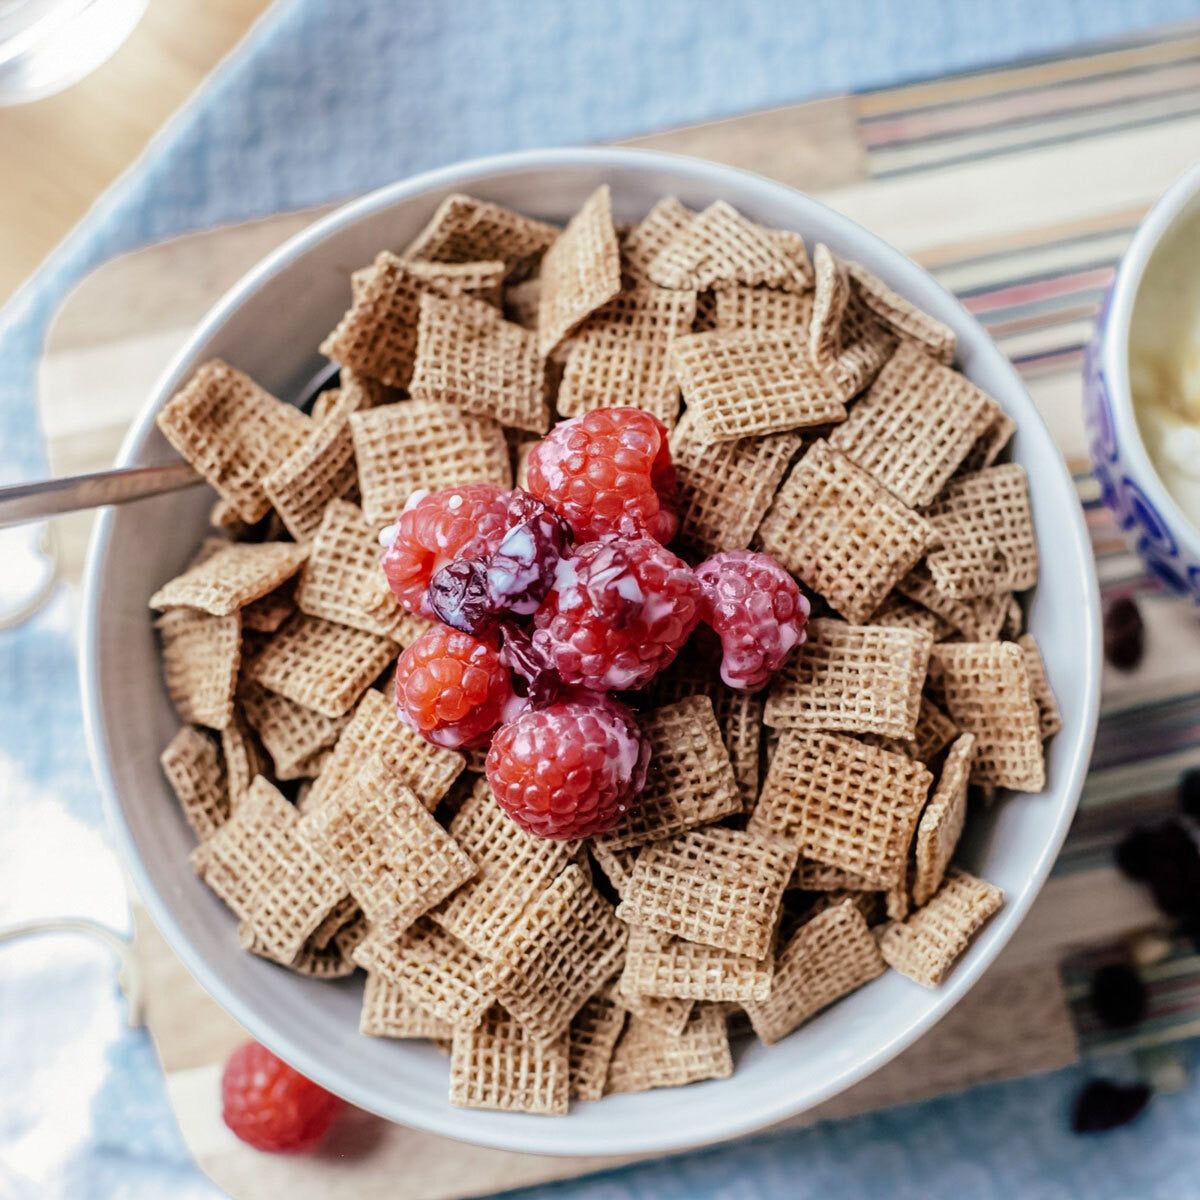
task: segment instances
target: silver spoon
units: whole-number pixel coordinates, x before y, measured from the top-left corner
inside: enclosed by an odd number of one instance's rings
[[[204,479],[186,462],[178,460],[157,466],[114,469],[81,475],[0,487],[0,529],[70,512],[117,504],[177,491],[203,483]],[[309,411],[318,394],[336,384],[339,369],[337,364],[327,364],[308,381],[300,393],[296,404],[304,411]]]

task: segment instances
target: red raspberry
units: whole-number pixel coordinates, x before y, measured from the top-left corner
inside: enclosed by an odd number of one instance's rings
[[[599,691],[639,689],[673,660],[699,620],[701,599],[698,581],[686,564],[659,543],[646,536],[626,540],[611,536],[583,545],[558,564],[555,584],[535,617],[533,647],[566,683]]]
[[[438,625],[420,636],[400,655],[396,672],[395,694],[399,718],[434,744],[452,748],[468,747],[480,742],[504,719],[515,700],[508,670],[502,665],[497,649],[469,634]]]
[[[616,826],[644,785],[650,751],[630,710],[607,697],[590,696],[554,704],[541,710],[530,711],[501,727],[494,737],[487,757],[486,772],[495,799],[522,829],[537,836],[562,839],[584,838],[604,833]]]
[[[732,550],[716,554],[700,565],[695,573],[703,593],[703,618],[722,639],[721,675],[728,687],[748,691],[760,689],[781,665],[789,652],[806,639],[805,626],[810,610],[809,602],[789,573],[770,556],[745,550]]]
[[[251,1041],[243,1044],[232,1053],[225,1066],[222,1079],[223,1120],[238,1138],[259,1150],[273,1152],[300,1151],[312,1147],[324,1136],[344,1106],[343,1101],[301,1075],[261,1045]]]
[[[665,544],[673,537],[679,521],[670,507],[676,482],[664,426],[655,417],[634,407],[601,408],[557,425],[530,453],[527,470],[529,492],[551,505],[566,519],[579,541],[590,540],[615,531],[629,536],[644,533]]]
[[[478,559],[488,556],[503,538],[507,525],[508,491],[494,483],[474,483],[430,493],[415,492],[396,522],[380,535],[386,546],[381,563],[389,584],[401,605],[413,613],[432,617],[425,592],[434,573],[455,559]]]

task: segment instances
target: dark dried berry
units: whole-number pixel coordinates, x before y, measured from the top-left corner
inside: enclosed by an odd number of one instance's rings
[[[1076,1097],[1072,1117],[1072,1130],[1077,1133],[1105,1132],[1120,1127],[1134,1120],[1144,1110],[1152,1095],[1151,1089],[1143,1084],[1122,1085],[1105,1080],[1096,1079],[1088,1082]]]
[[[1138,882],[1147,881],[1153,869],[1156,846],[1155,831],[1145,827],[1138,827],[1128,833],[1117,845],[1114,852],[1116,865],[1129,878]]]
[[[488,560],[487,587],[493,609],[520,615],[531,615],[538,607],[554,581],[556,567],[572,541],[568,524],[544,503],[521,489],[514,489],[508,505],[508,527],[503,538]]]
[[[1144,654],[1145,638],[1144,624],[1136,601],[1131,597],[1121,597],[1111,602],[1105,610],[1103,625],[1104,652],[1108,661],[1114,668],[1124,671],[1131,671],[1139,664]]]
[[[542,708],[557,701],[564,693],[564,686],[558,675],[534,646],[531,637],[524,629],[508,624],[503,628],[500,661],[513,673],[513,685],[517,695],[528,698],[535,707]]]
[[[644,603],[644,597],[636,574],[634,562],[616,538],[600,539],[606,543],[591,556],[583,583],[589,604],[596,616],[610,628],[617,630],[627,628],[641,613]]]
[[[1135,829],[1116,848],[1116,861],[1119,868],[1131,878],[1145,883],[1150,887],[1156,904],[1164,914],[1175,918],[1200,915],[1200,851],[1187,830],[1177,821],[1168,821],[1156,827]]]
[[[1185,773],[1182,777],[1179,786],[1179,804],[1183,812],[1194,820],[1200,821],[1200,768],[1193,768]]]
[[[434,573],[428,585],[427,601],[432,612],[439,621],[455,629],[477,636],[486,631],[494,623],[494,615],[486,584],[487,568],[480,560],[458,559]]]
[[[1104,1026],[1117,1029],[1130,1028],[1144,1019],[1147,1008],[1147,995],[1145,987],[1139,975],[1131,966],[1117,963],[1104,966],[1096,971],[1092,979],[1090,997],[1092,1008]]]

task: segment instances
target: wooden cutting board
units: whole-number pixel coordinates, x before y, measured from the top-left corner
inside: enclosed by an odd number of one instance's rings
[[[1134,224],[1157,195],[1200,156],[1200,121],[1178,97],[1200,80],[1200,31],[1186,28],[1156,40],[1005,70],[793,106],[636,139],[629,143],[717,159],[770,175],[818,195],[931,268],[977,313],[1019,368],[1079,481],[1082,500],[1092,500],[1079,407],[1079,353],[1103,288]],[[183,1134],[201,1166],[233,1197],[393,1197],[426,1200],[484,1194],[613,1166],[614,1160],[551,1159],[470,1148],[358,1114],[346,1122],[322,1154],[301,1160],[261,1156],[236,1141],[219,1120],[218,1079],[224,1055],[244,1034],[191,980],[139,908],[136,945],[146,978],[147,1016]],[[41,416],[55,473],[98,469],[111,462],[124,431],[163,368],[213,301],[257,260],[320,214],[315,210],[184,237],[116,259],[85,278],[63,304],[50,330],[40,373]],[[1077,1043],[1056,966],[1066,952],[1118,938],[1154,923],[1157,915],[1140,891],[1080,852],[1081,865],[1053,878],[1000,962],[949,1018],[892,1064],[803,1120],[807,1122],[914,1100],[989,1080],[1057,1068],[1075,1059]],[[1200,653],[1193,621],[1178,605],[1153,593],[1102,512],[1089,512],[1103,585],[1142,592],[1151,632],[1148,662],[1133,676],[1106,681],[1106,705],[1118,713],[1173,700],[1193,689]],[[1179,764],[1177,746],[1159,752],[1145,733],[1145,761],[1099,769],[1088,784],[1088,850],[1106,813],[1137,794],[1141,776],[1159,786]],[[56,524],[65,576],[77,580],[91,519],[73,516]]]

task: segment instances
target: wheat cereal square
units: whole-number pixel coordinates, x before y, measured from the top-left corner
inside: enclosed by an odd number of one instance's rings
[[[941,363],[949,365],[953,362],[956,349],[955,333],[945,324],[921,310],[891,288],[866,268],[851,261],[847,266],[858,294],[869,308],[903,339],[918,344],[923,351]]]
[[[826,441],[815,442],[782,485],[757,534],[763,549],[824,598],[851,624],[865,624],[895,586],[921,558],[934,536],[931,526]]]
[[[162,769],[179,803],[182,813],[199,840],[203,841],[227,821],[230,814],[230,798],[225,765],[221,752],[212,737],[195,726],[185,725],[176,734],[160,756]]]
[[[403,988],[381,974],[369,972],[364,987],[359,1029],[363,1035],[399,1039],[445,1039],[454,1037],[454,1027],[430,1014],[410,999]]]
[[[239,689],[238,698],[244,718],[257,733],[272,761],[276,778],[285,781],[305,777],[314,757],[334,744],[346,723],[345,717],[330,717],[270,691],[253,682],[247,682]]]
[[[879,939],[879,949],[885,961],[897,971],[925,987],[934,988],[940,985],[953,965],[966,949],[977,932],[1002,907],[1004,896],[1002,890],[957,868],[950,867],[937,893],[903,922],[893,923],[886,927]]]
[[[227,544],[158,589],[150,599],[150,607],[156,609],[179,607],[195,608],[214,616],[227,616],[277,588],[295,574],[307,557],[307,548],[290,543],[270,542],[254,544]]]
[[[932,795],[919,821],[915,842],[915,870],[912,889],[913,903],[918,909],[928,903],[942,882],[962,832],[967,812],[968,788],[975,744],[974,735],[967,733],[956,738],[947,755]]]
[[[610,1060],[626,1021],[626,1012],[614,996],[612,987],[608,986],[595,993],[581,1008],[572,1022],[569,1035],[569,1058],[570,1098],[582,1100],[599,1100],[603,1095]]]
[[[907,598],[936,614],[965,638],[972,641],[990,641],[999,637],[1001,629],[1008,618],[1011,596],[1004,592],[967,599],[951,597],[942,592],[934,582],[925,563],[920,562],[897,585],[897,590]]]
[[[767,773],[762,792],[748,824],[748,831],[778,836],[797,846],[801,857],[851,872],[878,888],[889,889],[904,875],[911,841],[933,777],[925,766],[908,758],[841,735],[788,730],[783,733]]]
[[[783,892],[796,864],[796,847],[769,834],[723,828],[711,828],[691,831],[641,848],[626,895],[616,913],[630,925],[645,925],[654,930],[759,959],[768,954],[779,915]]]
[[[237,806],[245,795],[255,777],[266,772],[267,758],[257,737],[245,719],[240,708],[235,707],[234,717],[220,733],[222,759],[225,766],[229,805],[231,810]]]
[[[829,371],[830,378],[834,381],[842,398],[847,404],[871,385],[897,348],[898,340],[892,330],[871,311],[862,298],[852,280],[849,299],[841,320],[841,346]]]
[[[558,228],[496,204],[456,192],[443,200],[426,226],[404,250],[403,257],[410,260],[444,263],[464,263],[500,259],[509,267],[541,254],[559,234]]]
[[[1016,422],[1002,411],[997,413],[991,424],[977,440],[959,467],[958,475],[973,473],[994,465],[1016,432]]]
[[[347,713],[367,688],[382,672],[398,652],[391,639],[301,613],[283,626],[250,665],[246,677],[277,693],[329,717],[338,717]]]
[[[631,996],[617,992],[618,1001],[629,1015],[659,1030],[664,1036],[672,1038],[679,1036],[687,1025],[696,1005],[695,1001],[676,998],[665,998],[642,996]]]
[[[880,975],[886,967],[862,913],[850,897],[830,905],[803,923],[783,948],[776,961],[770,991],[765,998],[751,1000],[744,1005],[755,1033],[768,1046],[782,1039],[825,1007]]]
[[[962,375],[936,361],[910,342],[898,348],[847,418],[830,436],[830,442],[907,505],[921,508],[933,502],[975,443],[1001,410],[994,400]]]
[[[1025,655],[1027,671],[1032,692],[1039,711],[1041,734],[1044,739],[1052,736],[1062,729],[1062,717],[1048,679],[1038,643],[1032,634],[1025,633],[1015,639]]]
[[[892,592],[870,619],[870,624],[910,629],[927,632],[935,642],[943,640],[955,632],[955,626],[945,618],[899,592]]]
[[[859,875],[809,859],[800,858],[789,885],[790,887],[805,891],[826,893],[874,891],[877,885]]]
[[[196,609],[180,607],[164,610],[155,622],[162,640],[162,656],[166,688],[182,722],[221,730],[233,719],[235,690],[241,663],[241,631],[239,615],[235,612],[227,616],[213,616]]]
[[[708,696],[693,696],[644,715],[640,722],[644,736],[651,749],[646,785],[628,814],[599,841],[608,848],[622,850],[659,840],[694,827],[711,824],[742,809],[742,801],[736,777]]]
[[[618,985],[619,993],[633,997],[673,998],[704,1001],[743,1002],[765,998],[770,989],[773,966],[771,955],[756,958],[658,933],[640,926],[631,926],[623,970]]]
[[[606,1085],[606,1094],[639,1092],[661,1087],[672,1087],[702,1080],[729,1077],[733,1068],[725,1010],[721,1005],[705,1004],[696,1006],[682,1031],[674,1037],[665,1036],[660,1028],[635,1015],[631,1017],[613,1053]]]
[[[672,363],[699,435],[709,442],[731,441],[753,436],[814,427],[845,419],[845,406],[806,356],[802,327],[767,330],[715,331],[678,337],[670,346]]]
[[[312,421],[295,406],[282,402],[241,373],[218,359],[202,364],[186,385],[172,396],[157,416],[156,424],[173,447],[209,482],[240,520],[252,524],[267,514],[271,506],[262,485],[262,478],[297,448],[312,428]]]
[[[825,374],[833,374],[843,344],[843,321],[851,296],[850,278],[846,265],[833,254],[824,244],[818,243],[813,255],[814,291],[807,341],[809,359],[815,368]]]
[[[410,399],[354,414],[350,420],[358,465],[363,514],[369,522],[381,525],[395,520],[416,490],[433,491],[470,482],[493,482],[511,486],[511,465],[502,427],[490,419],[463,414],[445,405]]]
[[[450,1079],[450,1103],[458,1107],[488,1109],[546,1115],[562,1115],[568,1111],[570,1082],[568,1038],[565,1033],[550,1042],[536,1040],[520,1023],[496,1007],[475,1028],[454,1030]]]
[[[814,297],[812,292],[787,291],[738,284],[723,286],[715,291],[715,328],[723,331],[796,329],[807,331],[812,321]]]
[[[803,444],[800,434],[786,433],[715,443],[708,439],[690,410],[672,431],[670,445],[676,476],[676,510],[679,516],[678,544],[698,555],[707,556],[723,550],[748,548],[789,466]]]
[[[903,739],[914,737],[922,690],[928,667],[933,638],[921,631],[874,625],[855,626],[823,617],[807,623],[807,639],[801,650],[787,660],[770,685],[764,715],[765,723],[774,727],[878,734]]]
[[[624,272],[633,280],[638,282],[648,280],[647,269],[662,249],[693,221],[696,215],[675,197],[669,196],[659,200],[642,219],[633,226],[621,240],[620,248]]]
[[[955,725],[976,737],[975,756],[971,772],[972,782],[1039,793],[1045,786],[1045,767],[1041,728],[1041,713],[1031,685],[1025,653],[1019,644],[1008,642],[938,644],[933,650],[932,662],[939,671],[947,710]]]

